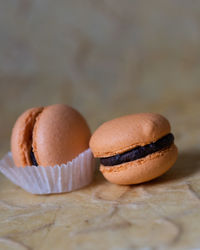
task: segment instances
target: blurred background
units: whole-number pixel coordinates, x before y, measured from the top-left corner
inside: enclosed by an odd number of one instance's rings
[[[166,115],[171,122],[176,136],[178,145],[181,150],[189,146],[191,149],[200,147],[199,135],[200,117],[200,1],[174,0],[146,0],[83,0],[1,0],[0,7],[0,111],[1,115],[0,126],[0,157],[10,149],[9,143],[11,130],[16,118],[27,108],[58,103],[65,103],[78,109],[86,118],[93,132],[102,122],[121,115],[137,112],[158,112]]]

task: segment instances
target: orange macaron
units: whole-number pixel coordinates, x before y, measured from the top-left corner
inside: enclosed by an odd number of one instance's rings
[[[32,108],[26,111],[18,118],[12,130],[11,143],[11,149],[14,162],[16,166],[32,166],[30,165],[51,166],[64,164],[73,159],[89,147],[90,131],[86,121],[80,113],[67,105],[57,104],[52,106]]]
[[[177,148],[174,143],[174,137],[171,132],[171,128],[168,120],[161,115],[152,113],[140,113],[121,117],[104,123],[95,131],[90,140],[90,147],[95,157],[100,159],[100,170],[108,181],[117,184],[125,185],[142,183],[153,179],[165,173],[169,169],[170,169],[175,162],[178,154]]]

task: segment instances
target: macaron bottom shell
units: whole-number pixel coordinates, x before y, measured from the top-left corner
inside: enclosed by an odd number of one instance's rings
[[[170,169],[176,161],[178,155],[178,151],[176,146],[173,144],[168,148],[149,155],[143,158],[133,161],[113,166],[106,166],[100,165],[100,170],[106,179],[110,182],[116,184],[122,185],[126,185],[137,184],[149,181],[160,176]]]

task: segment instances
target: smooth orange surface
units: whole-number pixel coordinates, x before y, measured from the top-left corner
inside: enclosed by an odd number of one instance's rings
[[[95,157],[107,157],[115,155],[124,152],[133,148],[137,146],[142,146],[156,141],[162,137],[170,132],[170,125],[167,119],[162,116],[158,114],[150,113],[141,113],[120,117],[115,119],[104,123],[95,131],[91,138],[90,142],[90,146]]]
[[[31,109],[23,113],[18,119],[13,129],[11,139],[11,148],[14,161],[17,166],[24,166],[31,165],[30,154],[31,146],[38,164],[44,166],[52,166],[59,164],[66,163],[88,148],[90,136],[90,130],[85,120],[79,112],[69,106],[58,104],[42,108]]]

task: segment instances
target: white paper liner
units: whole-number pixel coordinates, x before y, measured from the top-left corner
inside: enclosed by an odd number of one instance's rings
[[[15,166],[13,161],[11,152],[8,152],[0,162],[0,169],[1,173],[5,175],[8,179],[18,186],[31,193],[36,194],[49,194],[56,193],[69,192],[74,190],[79,189],[91,183],[93,178],[95,165],[95,161],[92,154],[91,150],[88,149],[66,164],[56,165],[52,167],[32,166],[28,166],[24,168]]]

